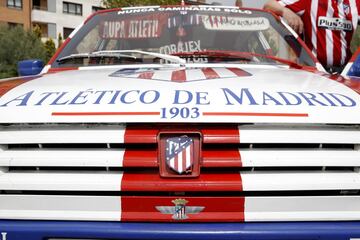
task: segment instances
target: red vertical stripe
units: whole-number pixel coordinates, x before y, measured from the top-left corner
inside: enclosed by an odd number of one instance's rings
[[[11,90],[29,81],[40,78],[42,76],[37,76],[39,77],[28,77],[20,78],[12,80],[1,82],[0,83],[0,97],[4,95]]]
[[[229,171],[221,171],[221,170],[214,172],[202,172],[198,178],[162,178],[159,174],[159,170],[148,170],[140,169],[137,171],[125,172],[122,178],[121,189],[122,191],[143,192],[215,192],[221,191],[222,192],[237,192],[242,191],[242,184],[240,174],[237,168]]]
[[[350,59],[352,55],[350,47],[350,44],[352,40],[354,33],[354,31],[350,32],[346,32],[345,40],[346,40],[347,45],[346,54],[345,63],[347,63]],[[351,12],[352,7],[356,7],[357,6],[352,6],[350,1],[349,0],[345,0],[344,3],[344,4],[348,4],[351,8],[348,15],[347,14],[347,19],[351,20],[351,23],[353,18],[353,17],[357,17],[356,16],[352,16],[352,10]],[[357,0],[356,3],[359,4],[360,2],[359,0]],[[355,28],[355,26],[352,27]],[[359,13],[360,15],[360,12]]]
[[[128,171],[124,172],[121,184],[121,191],[126,192],[132,191],[134,196],[121,196],[121,206],[122,210],[121,217],[121,221],[138,221],[151,222],[155,221],[168,222],[177,222],[181,221],[190,222],[240,222],[244,221],[244,209],[245,201],[244,197],[191,197],[183,196],[179,197],[137,196],[137,192],[141,193],[146,192],[150,193],[163,192],[215,192],[219,191],[236,192],[242,192],[242,182],[241,177],[237,169],[226,171],[209,172],[203,171],[198,178],[162,178],[159,174],[159,169],[146,169],[142,168],[138,170]],[[239,131],[237,125],[218,128],[197,128],[198,131],[202,132],[203,138],[208,143],[239,143]],[[189,217],[185,220],[174,220],[172,214],[163,214],[156,208],[160,206],[171,207],[176,207],[172,201],[179,198],[185,199],[189,202],[185,206],[196,206],[205,207],[199,214],[184,213]],[[125,142],[140,143],[145,141],[150,142],[156,141],[157,129],[142,128],[138,129],[133,126],[127,128],[125,136]],[[229,158],[236,158],[240,159],[239,151],[234,148],[228,151]],[[217,154],[215,150],[211,155],[215,160]],[[193,145],[190,146],[191,156],[193,155]],[[127,156],[137,157],[133,153]],[[224,155],[223,150],[219,150]]]
[[[192,143],[190,147],[190,160],[191,166],[194,162],[194,143]],[[200,157],[201,159],[201,156]]]
[[[238,68],[228,68],[228,70],[229,70],[235,74],[237,74],[235,75],[241,77],[248,76],[252,75],[247,72]]]
[[[309,4],[309,5],[305,11],[303,18],[303,22],[305,26],[309,26],[310,27],[305,27],[304,30],[305,42],[307,46],[310,50],[311,52],[314,51],[314,47],[312,41],[312,36],[313,30],[312,32],[314,26],[312,26],[311,17],[311,4]],[[310,55],[313,56],[313,54]],[[316,60],[317,62],[317,59]]]
[[[154,72],[145,72],[141,73],[138,77],[138,78],[145,79],[152,79],[154,74]]]
[[[219,76],[213,68],[203,68],[202,71],[205,76],[206,79],[212,79],[219,78]]]
[[[224,144],[233,143],[237,144],[240,142],[239,135],[239,131],[238,126],[228,127],[222,126],[224,127],[212,128],[202,129],[201,131],[203,135],[203,142],[206,143],[213,144],[211,143]]]
[[[156,149],[145,149],[147,148],[142,149],[136,148],[137,149],[133,149],[129,148],[131,149],[126,149],[123,160],[123,167],[143,167],[141,168],[147,167],[151,168],[159,166],[158,165],[158,158]]]
[[[178,155],[175,155],[174,160],[174,169],[177,171],[179,171],[179,160]]]
[[[327,54],[326,35],[326,29],[317,27],[317,44],[316,48],[317,52],[317,57],[322,64],[326,66],[327,64]],[[318,24],[319,15],[320,16],[327,16],[328,5],[328,1],[322,1],[323,6],[319,4],[318,11],[316,18],[316,24]]]
[[[337,31],[332,31],[333,41],[333,51],[332,55],[333,59],[333,65],[336,66],[340,66],[341,64],[342,52],[341,33],[343,31],[339,31],[335,30]],[[334,10],[334,17],[338,18],[340,13],[339,12],[338,3],[333,1],[332,2],[332,6]]]
[[[121,196],[122,205],[121,221],[136,222],[134,221],[151,222],[157,221],[164,222],[244,222],[244,205],[245,201],[244,197],[179,197],[187,200],[188,202],[185,206],[198,206],[205,208],[197,214],[185,213],[188,218],[184,220],[174,220],[171,213],[165,214],[156,209],[161,206],[173,208],[176,206],[172,201],[179,198],[175,197],[143,196]]]
[[[154,128],[137,126],[127,126],[126,129],[125,133],[124,138],[125,143],[156,143],[157,141],[157,135],[159,130]]]
[[[186,171],[186,164],[187,158],[186,153],[187,149],[184,149],[184,151],[182,151],[182,169],[185,173]]]
[[[184,70],[176,70],[178,71],[174,71],[172,74],[171,80],[175,82],[186,82],[186,71]]]

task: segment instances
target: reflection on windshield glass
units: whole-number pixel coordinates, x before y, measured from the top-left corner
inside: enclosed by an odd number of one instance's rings
[[[270,14],[265,12],[252,10],[243,10],[235,8],[203,7],[188,6],[186,7],[144,8],[102,13],[92,18],[75,36],[60,55],[59,59],[76,54],[104,51],[112,51],[133,50],[180,56],[190,63],[225,62],[261,64],[280,64],[274,58],[260,57],[265,55],[283,59],[297,64],[314,66],[314,62],[295,38]],[[140,63],[169,63],[168,59],[147,54],[146,55],[133,52],[134,60],[127,56],[113,55],[93,56],[70,58],[53,64],[78,65],[117,64]],[[182,55],[178,53],[190,53],[205,52],[211,50],[229,52],[244,52],[253,53],[254,58],[246,59],[220,55],[216,56],[207,56],[206,54]]]

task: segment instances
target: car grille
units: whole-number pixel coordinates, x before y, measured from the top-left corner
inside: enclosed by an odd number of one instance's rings
[[[0,219],[80,220],[109,221],[196,221],[200,222],[213,221],[235,222],[248,221],[300,221],[341,220],[360,220],[360,199],[359,195],[360,183],[360,125],[350,125],[275,125],[265,124],[221,125],[168,125],[70,124],[61,124],[35,125],[2,125],[0,131]],[[159,176],[158,147],[158,134],[165,130],[180,130],[200,132],[202,144],[201,173],[199,178],[163,178]],[[184,211],[185,216],[175,217],[174,212],[176,199],[186,199],[188,207],[204,207],[201,212],[193,213]],[[157,209],[164,206],[171,210],[167,214]]]

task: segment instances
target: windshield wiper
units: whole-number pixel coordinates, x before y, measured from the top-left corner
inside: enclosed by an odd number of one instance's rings
[[[139,59],[135,56],[129,55],[126,55],[126,53],[130,53],[128,54],[134,53],[152,56],[158,58],[175,63],[181,64],[185,64],[186,60],[176,56],[168,55],[159,53],[149,52],[137,50],[104,50],[102,51],[97,51],[89,53],[84,53],[72,54],[68,56],[62,57],[56,61],[60,63],[67,60],[72,59],[92,58],[93,57],[113,57]]]
[[[181,64],[186,64],[186,60],[176,56],[158,53],[152,52],[143,51],[139,50],[106,50],[102,51],[98,51],[93,53],[108,54],[114,54],[131,53],[135,53],[152,56],[158,58],[169,61],[174,63]]]
[[[303,66],[295,62],[281,58],[275,57],[275,56],[256,53],[248,52],[242,52],[218,50],[203,50],[205,51],[185,52],[175,53],[171,55],[177,56],[181,56],[185,57],[190,56],[200,56],[221,57],[240,58],[243,60],[252,61],[253,56],[254,57],[259,57],[269,59],[288,65],[294,68],[301,69],[305,66]]]
[[[56,61],[60,63],[62,62],[71,59],[79,59],[97,57],[117,57],[121,58],[122,57],[127,58],[138,59],[134,56],[122,54],[113,54],[103,53],[100,51],[98,52],[86,53],[82,53],[72,54],[61,58]]]

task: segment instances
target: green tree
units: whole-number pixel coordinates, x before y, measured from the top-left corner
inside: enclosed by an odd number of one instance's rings
[[[42,33],[40,26],[37,24],[33,27],[33,30],[32,30],[34,34],[35,34],[38,39],[41,39]]]
[[[60,48],[63,42],[63,38],[60,32],[58,35],[58,48]]]
[[[360,27],[358,27],[357,31],[355,32],[352,42],[351,47],[353,54],[360,46]]]
[[[155,5],[173,5],[180,4],[181,2],[181,0],[103,0],[103,4],[108,8],[128,7],[136,6]]]
[[[17,63],[22,60],[33,59],[37,59],[46,60],[46,55],[44,46],[41,41],[36,34],[31,31],[25,31],[21,26],[10,28],[6,25],[0,25],[0,78],[4,78],[17,76]]]
[[[46,61],[47,63],[54,54],[56,50],[55,43],[52,38],[49,38],[44,44],[46,52]]]

